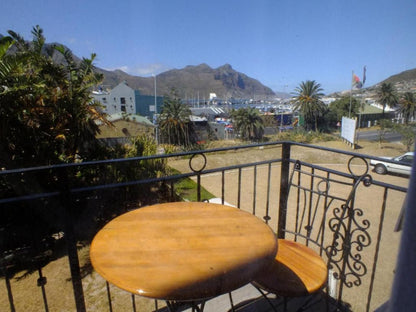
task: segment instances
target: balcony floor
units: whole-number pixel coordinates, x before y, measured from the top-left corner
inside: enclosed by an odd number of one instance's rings
[[[270,305],[252,285],[247,285],[232,292],[232,297],[234,304],[234,310],[237,312],[274,312]],[[326,302],[319,297],[309,298],[289,299],[288,302],[287,311],[296,311],[302,307],[306,303],[307,308],[303,307],[300,311],[317,312],[326,311]],[[206,312],[227,312],[231,311],[231,307],[229,295],[225,294],[210,300],[206,302],[204,310]],[[275,306],[277,311],[284,311],[283,302],[282,298],[277,298],[273,295],[268,296]],[[166,307],[157,310],[157,312],[170,312]],[[334,306],[330,305],[328,311],[339,311]],[[192,308],[184,308],[178,311],[191,312]]]

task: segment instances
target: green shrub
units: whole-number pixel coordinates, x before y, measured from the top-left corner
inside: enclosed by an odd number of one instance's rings
[[[173,154],[179,152],[179,148],[177,146],[170,144],[164,144],[160,146],[163,148],[165,154]]]
[[[296,129],[292,131],[281,132],[272,139],[278,141],[289,141],[302,143],[306,143],[323,142],[336,140],[340,139],[336,136],[331,134],[319,132],[311,131],[306,131],[302,129]]]

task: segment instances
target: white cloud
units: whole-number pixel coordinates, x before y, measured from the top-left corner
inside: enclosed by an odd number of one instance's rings
[[[70,44],[72,45],[73,44],[77,43],[77,39],[73,37],[69,37],[71,38],[67,38],[66,41]]]
[[[113,68],[109,68],[105,69],[110,71],[118,69],[123,71],[131,75],[142,76],[150,76],[154,74],[158,74],[168,70],[171,68],[169,67],[159,63],[155,63],[157,64],[147,64],[131,66],[124,65],[115,67]]]
[[[117,69],[119,69],[127,73],[130,73],[130,68],[127,66],[122,66]]]

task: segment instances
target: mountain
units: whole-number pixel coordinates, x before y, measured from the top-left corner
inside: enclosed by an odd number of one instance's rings
[[[188,66],[182,69],[175,69],[167,71],[157,75],[156,79],[158,95],[169,95],[173,87],[181,98],[198,98],[202,100],[209,98],[210,93],[215,93],[218,98],[229,99],[227,98],[266,99],[275,97],[275,93],[269,88],[260,83],[258,80],[251,78],[244,74],[234,70],[229,63],[214,69],[205,64],[201,64],[197,66]],[[96,67],[97,72],[101,73],[105,76],[102,85],[104,89],[111,89],[121,82],[126,81],[128,85],[134,89],[138,90],[144,95],[154,95],[154,77],[142,77],[130,75],[120,70],[109,71]],[[52,47],[60,43],[48,43],[44,45],[44,53],[51,55],[53,60],[57,63],[64,63],[65,61],[62,55]],[[73,54],[74,61],[80,62],[80,58]],[[14,53],[16,48],[12,47],[9,53]]]
[[[412,70],[407,70],[395,75],[391,76],[382,82],[393,83],[408,82],[412,82],[416,81],[416,69],[410,69]]]
[[[377,92],[380,87],[381,83],[392,83],[394,86],[399,96],[406,92],[411,92],[416,93],[416,69],[407,70],[402,72],[398,74],[393,75],[382,81],[376,84],[369,87],[363,88],[358,90],[354,90],[354,94],[361,94],[366,97],[370,98],[374,98],[377,96]],[[339,92],[335,92],[328,96],[333,96],[337,97],[349,93],[349,90]]]
[[[393,75],[382,81],[370,87],[359,90],[353,92],[364,94],[365,97],[372,98],[377,98],[377,92],[380,87],[381,83],[392,83],[400,97],[404,92],[416,92],[416,69],[412,69],[408,70],[402,72],[398,74]]]
[[[244,74],[234,70],[229,63],[214,69],[205,64],[201,64],[196,66],[188,66],[182,69],[175,69],[164,72],[156,76],[157,93],[163,95],[168,95],[173,87],[181,98],[193,98],[208,99],[210,93],[214,93],[220,98],[247,98],[264,99],[274,97],[275,93],[269,88],[260,83],[258,80],[251,78]],[[139,90],[143,94],[154,95],[154,77],[147,77],[147,78],[130,75],[120,70],[108,71],[96,69],[104,75],[103,87],[113,87],[124,79],[131,88]]]
[[[399,94],[406,92],[415,92],[416,90],[416,69],[410,69],[412,70],[407,70],[395,75],[391,76],[377,85],[377,86],[384,82],[388,83],[392,83],[395,87]]]
[[[149,77],[145,78],[146,77],[133,76],[126,73],[121,70],[117,70],[111,71],[106,70],[96,67],[96,71],[104,75],[104,79],[102,85],[104,89],[112,89],[121,82],[126,81],[129,86],[134,89],[140,91],[144,95],[154,95],[154,82],[153,77]]]

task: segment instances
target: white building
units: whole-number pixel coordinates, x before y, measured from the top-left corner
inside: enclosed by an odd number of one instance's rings
[[[98,101],[103,105],[103,111],[110,115],[117,113],[122,112],[129,114],[136,114],[135,90],[131,88],[124,82],[118,85],[109,92],[98,91],[94,91],[92,95],[94,99]]]
[[[139,91],[129,87],[125,81],[119,84],[110,91],[93,91],[92,96],[96,101],[100,102],[103,107],[103,111],[109,115],[112,115],[118,113],[135,114],[146,117],[150,120],[153,120],[153,116],[155,112],[155,95],[141,95]],[[158,96],[156,97],[157,105],[157,112],[160,113],[163,102],[163,97]]]
[[[322,97],[322,99],[321,99],[324,104],[328,105],[335,101],[337,99],[333,97]]]

